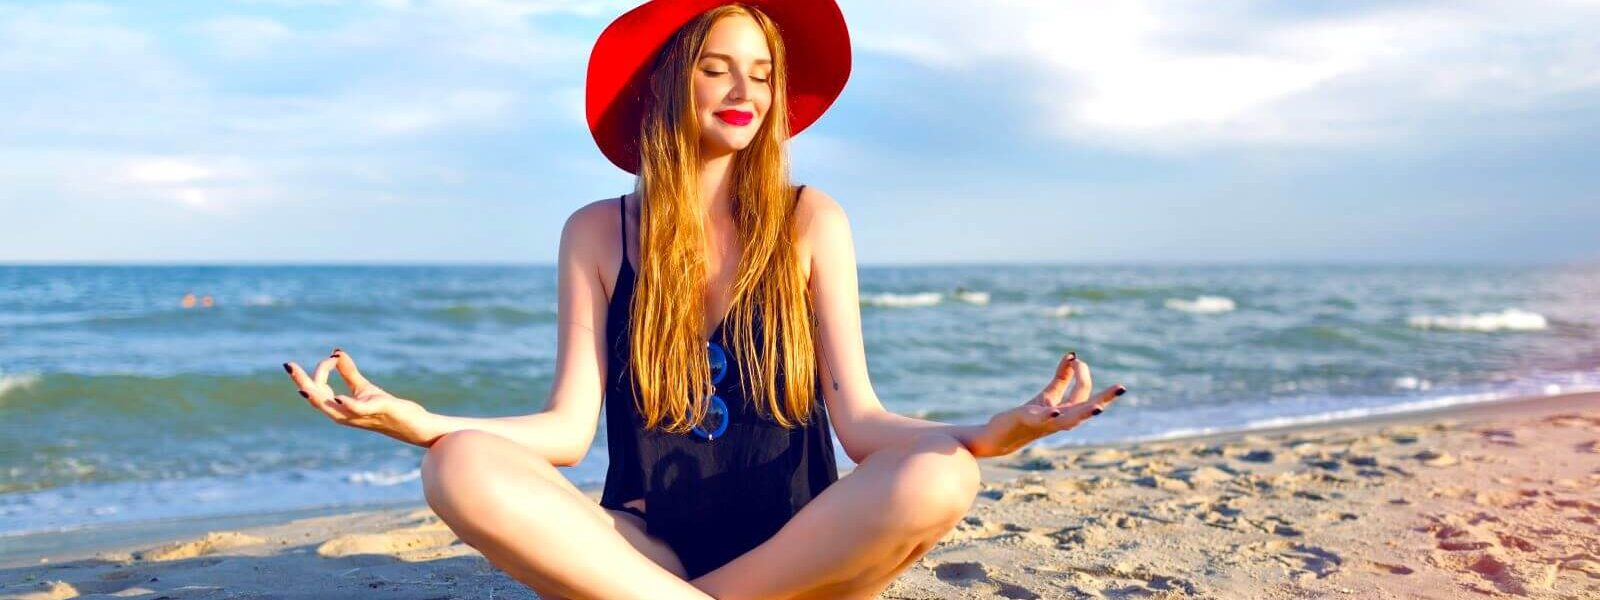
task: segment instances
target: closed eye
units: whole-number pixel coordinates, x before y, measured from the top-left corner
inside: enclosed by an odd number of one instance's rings
[[[714,77],[729,74],[726,72],[707,70],[701,70],[705,75]],[[762,83],[766,83],[771,80],[768,78],[763,78],[751,77],[752,80]]]

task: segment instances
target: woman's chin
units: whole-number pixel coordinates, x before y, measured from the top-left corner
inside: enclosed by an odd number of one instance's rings
[[[732,154],[745,149],[749,144],[751,140],[743,139],[725,139],[723,140],[708,141],[702,146],[704,155],[708,157],[717,157]]]

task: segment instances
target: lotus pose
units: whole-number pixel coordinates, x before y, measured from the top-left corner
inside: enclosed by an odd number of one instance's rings
[[[432,414],[417,402],[395,396],[363,377],[350,355],[337,349],[308,373],[292,362],[284,366],[310,404],[340,424],[367,429],[427,448],[421,472],[426,501],[457,536],[511,576],[548,598],[871,598],[937,543],[970,509],[980,484],[976,459],[1008,454],[1041,437],[1078,426],[1126,390],[1118,385],[1093,394],[1089,365],[1068,352],[1038,395],[977,425],[946,424],[896,415],[883,408],[869,380],[862,338],[855,258],[849,223],[840,205],[816,186],[792,186],[787,177],[786,141],[816,120],[840,93],[848,76],[850,49],[842,14],[832,0],[769,0],[733,4],[711,0],[654,0],[626,13],[603,32],[591,56],[587,87],[590,130],[608,160],[638,177],[633,192],[581,206],[564,223],[558,256],[558,351],[549,403],[543,412],[495,419]],[[590,500],[556,468],[577,464],[593,441],[604,406],[609,463],[601,501]],[[834,462],[834,434],[857,467],[841,479]],[[339,395],[328,384],[334,369],[351,389]]]

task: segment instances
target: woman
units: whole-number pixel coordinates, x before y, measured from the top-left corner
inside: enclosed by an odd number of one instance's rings
[[[551,398],[544,412],[498,419],[437,416],[370,383],[339,348],[309,375],[292,363],[284,364],[305,398],[335,421],[427,447],[422,469],[426,501],[457,536],[546,598],[837,598],[873,596],[933,546],[968,512],[980,484],[975,459],[1005,455],[1044,435],[1074,427],[1126,390],[1116,385],[1091,398],[1089,367],[1069,352],[1038,396],[979,425],[955,426],[887,413],[868,382],[860,323],[856,268],[848,222],[839,204],[815,187],[788,184],[784,141],[817,119],[842,89],[849,67],[849,45],[841,15],[832,0],[786,0],[730,5],[714,0],[655,0],[623,16],[603,33],[589,64],[590,127],[607,158],[640,177],[633,193],[581,207],[565,223],[559,254],[558,359]],[[591,502],[556,469],[578,463],[593,439],[604,396],[610,466],[601,503]],[[839,479],[833,459],[832,431],[858,468]],[[326,382],[335,368],[352,390],[337,396]]]

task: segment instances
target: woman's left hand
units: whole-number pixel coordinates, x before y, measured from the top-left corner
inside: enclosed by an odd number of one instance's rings
[[[1091,397],[1092,380],[1089,366],[1077,358],[1073,351],[1063,356],[1052,379],[1039,394],[1021,406],[994,415],[967,444],[975,457],[981,458],[1007,455],[1046,435],[1073,428],[1089,418],[1100,413],[1112,400],[1126,392],[1126,388],[1120,385],[1112,386]],[[1072,390],[1068,396],[1069,382]]]

